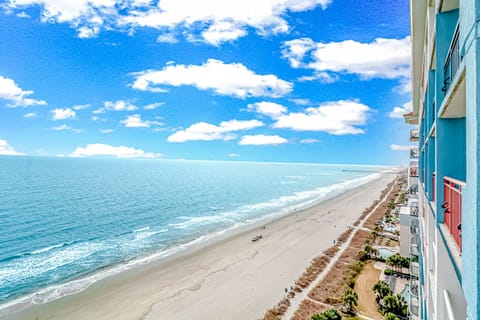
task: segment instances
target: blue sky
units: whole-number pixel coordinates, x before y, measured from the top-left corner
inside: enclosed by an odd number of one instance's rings
[[[0,154],[93,157],[97,156],[256,161],[279,161],[378,164],[407,164],[408,127],[399,116],[411,108],[410,73],[409,14],[407,0],[372,1],[334,0],[82,0],[0,0]]]

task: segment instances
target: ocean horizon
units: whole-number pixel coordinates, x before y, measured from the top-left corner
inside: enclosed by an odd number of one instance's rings
[[[386,166],[301,163],[130,159],[21,157],[0,157],[0,244],[0,313],[15,304],[31,304],[47,302],[68,294],[81,291],[102,278],[168,256],[202,242],[211,240],[230,231],[264,220],[276,219],[333,197],[344,191],[364,184],[378,177],[380,172],[391,168]]]

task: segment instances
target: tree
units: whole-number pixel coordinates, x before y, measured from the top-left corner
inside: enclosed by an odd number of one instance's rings
[[[409,268],[410,266],[410,258],[406,257],[401,257],[401,266],[404,268]]]
[[[375,230],[371,231],[371,234],[373,238],[372,242],[375,243],[375,242],[379,235],[379,232]]]
[[[387,258],[386,263],[388,265],[392,266],[394,270],[398,271],[402,271],[401,270],[403,259],[398,253],[396,254],[391,256]]]
[[[385,314],[384,317],[385,320],[399,320],[399,318],[394,314],[389,312]]]
[[[389,295],[385,297],[382,301],[382,308],[385,314],[386,313],[392,313],[398,316],[403,316],[401,317],[407,316],[408,312],[407,309],[408,307],[403,297],[397,294],[398,295]]]
[[[333,309],[329,309],[319,314],[318,313],[313,315],[311,319],[314,320],[341,320],[341,316],[337,310],[332,308]]]
[[[345,307],[347,311],[347,313],[352,313],[355,306],[357,306],[358,302],[358,294],[354,291],[351,289],[349,288],[345,290],[343,296],[343,300],[342,298]]]
[[[363,248],[363,250],[369,259],[371,257],[372,251],[374,248],[369,244],[371,243],[366,243]]]
[[[381,225],[376,225],[374,229],[374,231],[375,231],[380,235],[378,236],[382,236],[384,229],[385,228]]]
[[[378,281],[373,287],[373,291],[376,293],[377,297],[377,302],[381,300],[385,297],[389,295],[392,295],[393,293],[389,285],[384,281]]]
[[[335,309],[329,309],[324,312],[323,313],[327,320],[341,320],[341,316],[339,312]]]

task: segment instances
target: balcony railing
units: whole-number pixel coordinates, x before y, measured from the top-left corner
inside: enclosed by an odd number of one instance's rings
[[[449,49],[446,59],[444,67],[444,84],[441,90],[446,94],[452,82],[459,67],[462,57],[460,53],[459,38],[459,25],[457,24]]]
[[[436,198],[436,174],[434,171],[432,174],[432,201],[435,202]]]
[[[418,167],[412,167],[412,166],[408,169],[410,169],[410,177],[418,177]]]
[[[418,147],[412,147],[410,150],[410,158],[418,158],[419,156],[419,151]]]
[[[460,252],[462,251],[461,231],[462,217],[462,187],[465,186],[464,182],[448,177],[444,177],[444,202],[442,206],[444,210],[444,222],[448,229]]]
[[[418,217],[419,208],[417,207],[410,207],[410,215],[416,217]]]
[[[419,130],[417,129],[411,129],[410,132],[410,141],[418,141],[419,137]]]

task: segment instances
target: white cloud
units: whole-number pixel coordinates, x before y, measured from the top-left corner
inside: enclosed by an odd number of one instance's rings
[[[158,103],[154,103],[146,105],[142,108],[145,110],[153,110],[164,105],[164,102],[156,102]]]
[[[78,147],[72,152],[70,156],[75,157],[103,156],[108,156],[122,158],[158,158],[163,156],[159,153],[146,152],[140,149],[136,149],[131,147],[121,146],[113,146],[105,144],[98,144],[89,144],[84,147]]]
[[[16,16],[20,18],[31,18],[31,16],[24,12],[21,12],[16,15]]]
[[[76,117],[76,112],[69,108],[62,109],[58,108],[51,111],[51,112],[53,115],[53,119],[54,121],[70,119],[75,119]]]
[[[239,143],[239,145],[277,145],[287,143],[288,141],[284,138],[277,135],[264,135],[260,134],[258,135],[247,135],[242,137]]]
[[[238,157],[241,155],[236,153],[231,153],[227,156],[234,158],[232,157]]]
[[[370,109],[369,107],[357,101],[339,100],[341,101],[326,102],[315,108],[311,107],[306,109],[302,112],[292,112],[281,116],[276,119],[278,121],[272,126],[275,128],[285,128],[300,131],[318,131],[336,135],[357,134],[361,134],[365,131],[356,126],[366,125],[367,119],[367,115]]]
[[[291,99],[289,100],[295,103],[295,104],[304,106],[311,105],[312,103],[309,99],[303,98],[299,98],[295,99]]]
[[[261,35],[269,35],[288,32],[291,28],[283,17],[288,11],[297,12],[310,10],[318,6],[325,8],[330,4],[331,0],[266,0],[259,1],[249,0],[232,0],[227,2],[223,0],[163,0],[158,4],[158,8],[134,12],[128,16],[124,17],[121,21],[127,25],[144,26],[165,30],[167,35],[170,35],[172,30],[182,30],[188,41],[203,41],[216,46],[223,42],[235,40],[248,34],[248,28],[253,28]]]
[[[160,126],[164,124],[159,121],[153,121],[145,120],[147,121],[142,120],[141,115],[137,114],[133,114],[135,115],[128,116],[125,120],[120,121],[121,124],[125,125],[125,127],[130,128],[148,128],[152,126]]]
[[[90,108],[90,104],[84,104],[82,105],[78,105],[72,106],[72,109],[76,110],[77,111],[78,111]]]
[[[400,107],[398,106],[393,108],[393,110],[389,113],[389,117],[392,118],[403,118],[403,115],[407,113],[412,111],[412,103],[410,100],[409,102],[405,103]]]
[[[224,42],[232,41],[244,36],[248,33],[242,26],[235,23],[225,21],[223,22],[218,22],[215,24],[210,25],[210,27],[202,33],[202,37],[206,42],[217,46]]]
[[[24,114],[24,118],[32,118],[36,117],[36,113],[32,112]]]
[[[98,109],[93,111],[94,114],[99,114],[104,113],[108,111],[132,111],[137,110],[136,106],[127,101],[122,100],[118,100],[116,101],[108,101],[104,102],[104,107]]]
[[[400,84],[394,88],[394,91],[404,94],[406,94],[411,93],[412,89],[412,87],[411,76],[409,77],[407,77],[400,80]]]
[[[338,81],[339,77],[338,75],[329,73],[327,72],[315,72],[313,75],[309,76],[303,76],[297,79],[301,82],[312,81],[318,81],[322,83],[333,83],[337,81]]]
[[[362,79],[380,78],[393,79],[404,79],[410,77],[410,37],[401,39],[392,39],[378,38],[369,43],[363,43],[352,40],[347,40],[339,42],[321,43],[316,43],[312,40],[308,38],[297,39],[285,42],[283,45],[283,57],[287,59],[293,68],[300,68],[311,69],[315,71],[318,78],[319,74],[326,81],[335,80],[334,73],[341,73],[356,74]]]
[[[46,105],[47,103],[43,100],[39,100],[28,98],[28,96],[32,95],[34,92],[30,90],[23,90],[11,79],[0,76],[0,98],[9,101],[8,107],[25,107],[33,105]]]
[[[106,134],[111,133],[115,130],[109,129],[100,129],[100,132]]]
[[[69,130],[73,129],[69,126],[65,124],[61,125],[51,128],[56,131],[62,131]]]
[[[321,142],[320,140],[312,138],[306,138],[308,139],[304,139],[300,140],[300,143],[303,144],[312,144]]]
[[[161,43],[165,43],[174,44],[179,42],[179,40],[173,34],[165,33],[166,34],[162,34],[157,37],[157,42]]]
[[[273,74],[263,75],[259,75],[250,70],[240,63],[236,63],[226,64],[220,60],[210,59],[202,65],[168,65],[161,70],[156,71],[150,70],[145,71],[134,74],[136,78],[131,87],[140,90],[145,90],[157,92],[166,92],[165,86],[193,86],[200,90],[212,90],[217,94],[237,97],[241,98],[266,96],[269,97],[278,97],[283,96],[291,92],[292,88],[292,84],[279,78]]]
[[[164,124],[158,121],[145,121],[141,119],[141,115],[139,114],[133,114],[135,115],[126,116],[128,117],[124,120],[120,121],[121,124],[124,124],[125,127],[136,128],[141,127],[148,128],[146,127],[156,126],[160,126]]]
[[[200,140],[204,141],[219,140],[233,140],[236,136],[232,132],[248,130],[264,126],[263,122],[256,120],[240,121],[242,120],[231,120],[222,122],[218,125],[215,125],[203,122],[196,123],[184,130],[181,130],[176,132],[167,138],[167,141],[172,142],[182,142]]]
[[[288,111],[287,108],[282,105],[276,103],[270,102],[256,102],[258,103],[249,104],[247,108],[250,111],[254,112],[271,117],[272,118],[277,118],[284,114]]]
[[[396,151],[408,151],[414,146],[410,145],[402,145],[392,144],[391,146],[390,144],[390,149]]]
[[[138,0],[8,0],[3,6],[7,10],[15,10],[20,11],[32,7],[40,7],[42,20],[51,23],[65,23],[76,29],[80,38],[94,37],[103,30],[121,30],[132,32],[137,28],[155,28],[161,32],[158,41],[172,42],[176,39],[172,33],[183,34],[187,40],[196,41],[202,41],[215,45],[228,41],[235,40],[246,35],[250,27],[259,34],[265,36],[288,32],[291,28],[284,17],[290,12],[299,12],[311,10],[317,7],[326,8],[333,0],[232,0],[228,1],[220,0],[164,0],[158,1]]]
[[[15,151],[13,147],[9,145],[9,144],[6,140],[0,139],[0,155],[23,155],[23,153],[18,153],[20,152]]]

